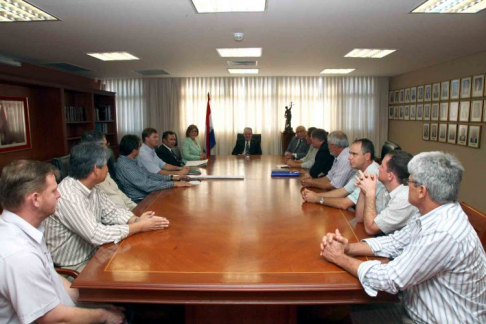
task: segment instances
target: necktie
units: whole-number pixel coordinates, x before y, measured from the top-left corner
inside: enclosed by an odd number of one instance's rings
[[[245,153],[248,154],[249,154],[250,149],[249,144],[249,143],[247,140],[245,148]]]
[[[295,148],[294,152],[297,152],[297,150],[301,143],[301,140],[298,140],[298,143]]]

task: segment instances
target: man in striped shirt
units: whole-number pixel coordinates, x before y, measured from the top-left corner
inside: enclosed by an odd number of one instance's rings
[[[104,192],[99,189],[96,185],[104,181],[108,172],[107,163],[110,153],[108,149],[100,145],[93,145],[93,143],[81,143],[71,149],[69,175],[59,185],[58,189],[61,195],[57,205],[55,213],[45,220],[45,233],[47,245],[52,254],[54,265],[81,271],[96,251],[100,245],[112,242],[117,243],[128,236],[141,232],[163,229],[169,226],[169,221],[163,217],[154,216],[154,212],[146,212],[139,217],[112,202]]]
[[[409,202],[418,208],[420,214],[413,217],[404,228],[390,235],[377,238],[367,239],[363,242],[349,244],[348,239],[343,237],[338,230],[323,237],[321,248],[321,256],[328,261],[336,264],[358,278],[367,294],[376,297],[378,290],[394,294],[403,291],[401,300],[407,316],[417,323],[486,323],[486,254],[475,231],[469,222],[467,216],[456,201],[464,169],[458,160],[451,155],[440,152],[426,152],[415,156],[408,165],[410,175],[406,182],[409,184]],[[390,262],[384,264],[376,260],[362,262],[352,256],[377,256],[393,258]]]

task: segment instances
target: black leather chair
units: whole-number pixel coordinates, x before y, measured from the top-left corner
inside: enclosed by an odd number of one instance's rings
[[[261,142],[261,134],[253,134],[252,137],[252,139],[258,142]],[[237,141],[240,140],[244,140],[244,134],[242,133],[238,133],[237,136]]]
[[[401,147],[397,144],[389,141],[385,141],[381,151],[381,155],[379,159],[378,163],[382,163],[381,162],[385,156],[387,154],[391,151],[396,150],[401,150]]]
[[[52,159],[52,165],[58,169],[60,171],[58,175],[56,175],[56,179],[57,183],[60,183],[64,178],[68,176],[69,172],[69,163],[70,157],[69,155],[61,157]]]

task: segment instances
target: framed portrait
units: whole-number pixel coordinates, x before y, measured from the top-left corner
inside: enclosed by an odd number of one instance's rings
[[[422,139],[425,140],[429,140],[429,131],[430,125],[428,123],[424,123],[426,124],[423,124],[423,130]]]
[[[479,148],[481,135],[481,126],[469,126],[469,130],[468,145],[469,147],[478,148]]]
[[[484,82],[484,75],[476,75],[478,76],[474,76],[472,82],[472,97],[481,97],[483,96]]]
[[[471,108],[470,121],[473,122],[481,122],[482,118],[482,108],[483,100],[473,100],[471,103]]]
[[[389,104],[393,104],[394,98],[394,91],[389,91]]]
[[[410,88],[406,88],[408,89],[405,89],[405,103],[409,103],[410,101],[410,93],[411,89]]]
[[[439,124],[439,136],[438,141],[441,142],[446,142],[447,140],[447,124]]]
[[[449,104],[448,102],[441,102],[440,105],[440,121],[446,121],[448,120]]]
[[[461,81],[461,93],[460,97],[463,98],[470,98],[471,96],[471,77],[466,77],[468,78],[462,78]]]
[[[31,149],[31,143],[29,117],[28,102],[27,98],[23,97],[14,97],[0,96],[0,153]]]
[[[441,94],[440,99],[443,100],[449,100],[449,85],[450,85],[449,81],[445,81],[441,83]]]
[[[455,101],[456,102],[450,102],[449,107],[449,121],[457,122],[458,120],[458,114],[459,106],[459,102]]]
[[[459,99],[460,93],[460,79],[455,79],[450,81],[450,100]]]
[[[431,104],[424,104],[424,112],[423,119],[426,120],[430,120],[430,114],[431,108]]]
[[[394,119],[397,120],[399,119],[399,106],[395,106],[394,109]]]
[[[470,102],[471,101],[461,101],[460,104],[459,121],[468,122],[469,120]]]
[[[440,83],[436,83],[432,85],[432,100],[435,101],[439,101],[440,99]]]
[[[389,119],[394,119],[394,108],[393,106],[389,106]]]
[[[405,105],[404,108],[404,120],[409,120],[409,105]]]
[[[424,88],[424,101],[429,102],[427,101],[431,101],[431,85],[429,84],[430,85],[425,85]]]
[[[437,141],[438,129],[438,124],[436,123],[432,123],[430,127],[430,140]]]
[[[468,125],[459,125],[457,139],[457,144],[460,145],[466,146],[467,145],[468,137]]]
[[[417,86],[417,102],[423,102],[424,100],[424,88],[423,86],[419,86],[418,88]]]
[[[417,104],[416,113],[416,120],[422,120],[423,118],[423,104]]]
[[[395,104],[399,103],[399,92],[400,91],[396,90],[394,92],[394,102]]]
[[[484,108],[483,115],[483,122],[486,122],[486,100],[484,100],[483,103],[483,110]]]
[[[416,106],[417,105],[413,104],[411,105],[410,106],[410,120],[415,120],[416,118]]]
[[[447,142],[451,144],[455,144],[456,143],[457,131],[457,124],[449,124],[448,127]]]
[[[404,103],[404,94],[405,90],[404,89],[400,89],[402,90],[399,90],[399,103]]]
[[[417,100],[417,89],[416,87],[412,87],[410,90],[410,101],[411,103],[415,103]]]
[[[404,106],[402,105],[403,106],[399,106],[399,119],[402,120],[404,119]]]
[[[434,121],[438,121],[439,119],[439,103],[434,103],[432,104],[431,113],[431,120]]]

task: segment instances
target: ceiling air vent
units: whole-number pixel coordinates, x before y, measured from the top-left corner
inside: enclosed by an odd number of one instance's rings
[[[153,76],[166,75],[170,75],[169,73],[164,70],[159,69],[157,70],[141,70],[135,71],[133,72],[143,76]]]
[[[227,61],[228,65],[232,67],[237,67],[235,66],[242,67],[240,66],[249,67],[253,67],[257,66],[257,61],[249,60],[236,60],[234,61]]]
[[[88,69],[78,66],[68,63],[49,63],[45,64],[42,64],[47,67],[56,69],[68,72],[92,72],[93,70]]]

